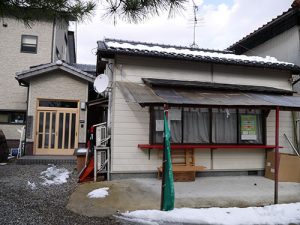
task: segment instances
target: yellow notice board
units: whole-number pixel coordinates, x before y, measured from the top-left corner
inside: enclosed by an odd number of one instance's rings
[[[241,140],[257,140],[257,124],[256,115],[241,115],[240,127],[241,129]]]

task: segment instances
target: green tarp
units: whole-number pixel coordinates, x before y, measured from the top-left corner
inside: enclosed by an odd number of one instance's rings
[[[174,190],[174,183],[172,167],[171,154],[170,149],[171,151],[170,144],[170,133],[167,116],[167,112],[165,110],[164,113],[164,156],[165,162],[163,162],[165,165],[163,169],[163,178],[164,176],[163,183],[163,195],[162,210],[165,211],[173,210],[174,208],[174,199],[175,195]]]

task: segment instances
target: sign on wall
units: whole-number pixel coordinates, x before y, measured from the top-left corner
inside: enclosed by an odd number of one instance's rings
[[[256,115],[241,115],[241,140],[257,140],[257,124]]]

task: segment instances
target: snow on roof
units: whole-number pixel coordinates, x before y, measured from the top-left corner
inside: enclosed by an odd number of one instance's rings
[[[129,43],[122,43],[114,41],[109,41],[105,42],[108,47],[113,48],[117,48],[137,50],[143,51],[156,52],[167,53],[172,54],[187,55],[207,57],[213,58],[228,59],[232,60],[251,61],[267,63],[274,63],[288,65],[293,65],[295,64],[291,63],[279,61],[274,57],[266,56],[268,57],[262,58],[264,57],[254,56],[238,55],[231,53],[227,53],[219,51],[208,51],[189,48],[181,48],[183,47],[178,48],[170,46],[169,48],[168,46],[156,45],[137,44]]]
[[[157,44],[153,43],[139,42],[114,39],[104,39],[104,41],[98,41],[98,50],[97,54],[102,58],[113,58],[116,54],[140,56],[156,57],[156,58],[198,62],[203,63],[225,64],[229,65],[246,66],[251,67],[276,69],[289,71],[295,74],[300,74],[300,67],[292,63],[280,61],[273,57],[268,56],[266,57],[239,55],[227,50],[224,51],[207,49],[185,47],[181,46]]]

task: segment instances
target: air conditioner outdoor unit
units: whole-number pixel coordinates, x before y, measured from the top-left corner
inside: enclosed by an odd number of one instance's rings
[[[98,169],[103,168],[103,169],[107,166],[104,166],[105,163],[107,159],[106,151],[98,151],[97,154],[97,169],[100,170]]]
[[[96,129],[96,146],[98,147],[102,146],[106,146],[107,138],[107,131],[106,126],[97,126]]]

